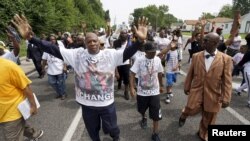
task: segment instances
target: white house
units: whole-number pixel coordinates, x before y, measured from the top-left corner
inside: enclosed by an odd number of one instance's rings
[[[182,31],[193,31],[195,26],[199,21],[200,20],[184,20],[184,22],[182,26]]]
[[[221,17],[217,17],[213,19],[208,19],[208,22],[206,26],[205,27],[205,31],[208,32],[212,29],[212,22],[215,22],[215,27],[214,32],[217,30],[215,29],[219,27],[223,28],[223,34],[227,34],[230,33],[231,27],[232,27],[233,19]]]
[[[250,33],[250,11],[249,13],[242,16],[241,17],[241,24],[240,33]]]
[[[172,23],[170,28],[173,29],[182,28],[183,23]]]

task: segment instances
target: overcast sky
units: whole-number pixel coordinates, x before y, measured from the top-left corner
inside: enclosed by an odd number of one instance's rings
[[[130,12],[131,14],[135,8],[139,8],[146,7],[146,6],[154,4],[158,6],[164,4],[169,6],[169,12],[179,19],[185,20],[188,19],[197,19],[201,16],[202,12],[218,13],[224,4],[232,4],[232,0],[101,0],[104,10],[110,10],[111,23],[113,26],[115,17],[116,17],[116,24],[121,24],[119,23],[125,22],[127,23]]]

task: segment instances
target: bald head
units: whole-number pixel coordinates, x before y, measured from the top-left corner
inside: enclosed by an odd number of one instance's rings
[[[219,41],[220,40],[220,36],[216,33],[212,32],[210,33],[209,33],[205,36],[207,37],[213,41]]]
[[[86,32],[86,38],[85,36],[86,40],[88,38],[97,38],[98,40],[98,36],[94,33],[92,32],[88,32],[87,34]]]
[[[203,45],[205,50],[209,53],[214,53],[214,52],[216,49],[220,40],[220,36],[216,33],[208,33],[204,38],[204,43]]]

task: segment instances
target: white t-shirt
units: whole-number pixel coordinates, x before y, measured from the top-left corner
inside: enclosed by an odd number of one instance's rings
[[[48,54],[49,53],[44,52],[42,58],[43,60],[47,60],[47,66],[48,64],[47,73],[50,75],[58,75],[63,73],[63,70],[64,64],[63,60],[57,58],[52,55]]]
[[[88,50],[83,48],[72,49],[68,49],[60,48],[61,55],[66,63],[71,65],[74,69],[75,73],[75,81],[76,101],[82,104],[87,106],[102,107],[110,105],[114,102],[114,84],[115,68],[118,66],[123,64],[123,50],[108,49],[102,50],[97,54],[93,55],[88,53]]]
[[[158,50],[162,50],[167,47],[170,43],[171,41],[169,39],[165,38],[157,37],[159,38],[155,38],[155,43],[157,43],[157,48]]]
[[[171,49],[166,55],[166,72],[169,73],[174,73],[173,68],[175,68],[177,66],[178,62],[178,51],[176,50],[172,51]]]
[[[244,55],[244,54],[240,52],[236,54],[233,56],[233,61],[237,64],[241,61]]]
[[[182,37],[178,37],[178,49],[181,49],[182,51],[183,47],[183,41]]]
[[[106,48],[110,48],[110,45],[109,40],[110,36],[106,37],[108,36],[105,35],[98,37],[99,40],[104,41],[104,47]]]
[[[4,50],[5,53],[1,56],[0,57],[10,60],[16,63],[17,63],[18,56],[15,56],[14,51],[13,53],[13,49],[11,52],[7,50]]]
[[[120,50],[124,51],[127,46],[127,40],[126,43],[124,43],[121,47],[116,49],[116,50]],[[129,63],[129,59],[125,61],[122,65],[128,65]]]
[[[130,70],[136,74],[137,76],[138,74],[138,79],[137,94],[141,96],[151,96],[160,94],[159,87],[158,73],[163,72],[163,69],[160,58],[155,56],[153,59],[148,59],[144,56],[139,58],[138,58],[133,65]]]
[[[134,62],[139,58],[143,56],[145,56],[145,52],[143,52],[139,50],[131,57],[131,60]]]
[[[236,36],[238,37],[234,37],[233,43],[228,47],[235,50],[240,50],[241,42],[241,36]]]

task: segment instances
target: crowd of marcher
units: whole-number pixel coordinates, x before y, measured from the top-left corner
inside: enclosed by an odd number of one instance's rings
[[[82,116],[87,130],[90,137],[93,141],[100,141],[99,131],[101,126],[105,134],[108,134],[116,141],[120,140],[120,130],[117,124],[117,119],[114,92],[114,84],[116,80],[118,84],[118,89],[124,90],[124,96],[125,100],[136,97],[137,103],[137,110],[141,115],[140,125],[143,130],[147,127],[147,116],[146,112],[149,108],[149,118],[153,120],[153,131],[151,139],[154,141],[160,141],[159,130],[159,122],[162,118],[160,99],[160,94],[166,94],[165,103],[170,104],[174,94],[173,85],[177,80],[177,76],[180,72],[183,61],[183,52],[190,42],[191,46],[188,48],[189,56],[189,60],[187,60],[190,65],[184,84],[184,92],[188,97],[186,106],[182,110],[179,120],[179,126],[182,127],[185,123],[188,116],[192,116],[201,112],[202,116],[197,134],[201,140],[207,140],[208,134],[208,125],[215,124],[218,113],[221,108],[225,108],[229,106],[231,100],[232,88],[232,77],[242,71],[243,77],[242,86],[236,90],[236,94],[240,95],[242,90],[250,87],[249,81],[250,77],[250,53],[249,49],[250,41],[250,33],[245,38],[248,45],[241,45],[241,38],[238,33],[239,24],[232,27],[231,36],[225,41],[222,34],[223,28],[213,26],[209,33],[203,32],[207,21],[202,19],[197,25],[192,33],[192,37],[188,39],[184,47],[182,34],[180,29],[174,29],[171,33],[168,29],[162,28],[157,32],[148,30],[148,19],[142,16],[136,25],[130,28],[118,28],[113,32],[110,27],[109,21],[106,28],[86,33],[69,33],[69,32],[46,35],[39,37],[35,35],[26,18],[22,15],[15,15],[12,21],[13,26],[17,29],[21,37],[26,40],[27,46],[27,61],[32,60],[41,80],[47,72],[48,77],[48,82],[55,91],[55,98],[59,98],[63,100],[67,98],[65,82],[69,72],[74,72],[76,101],[82,107]],[[17,105],[27,97],[31,105],[31,113],[36,115],[37,109],[32,90],[30,89],[31,82],[17,64],[20,50],[20,43],[18,37],[14,30],[7,30],[8,37],[13,46],[12,50],[8,51],[5,44],[1,41],[0,48],[0,74],[7,74],[0,78],[0,124],[4,131],[4,136],[7,141],[23,141],[23,135],[31,139],[35,140],[39,138],[43,135],[43,130],[36,130],[28,125],[18,110]],[[248,105],[250,108],[250,91],[248,91]],[[236,22],[240,19],[234,19]]]

